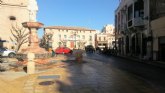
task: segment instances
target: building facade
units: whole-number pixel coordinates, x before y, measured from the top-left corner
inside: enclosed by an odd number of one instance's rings
[[[108,47],[108,45],[107,34],[105,33],[97,33],[96,36],[96,47],[103,48]]]
[[[107,24],[109,25],[104,26],[101,32],[96,34],[96,47],[105,48],[105,47],[109,49],[113,49],[114,47],[115,37],[114,30],[114,26],[112,25]]]
[[[95,47],[95,38],[96,30],[89,29],[80,27],[76,27],[60,26],[48,26],[50,27],[45,27],[44,30],[44,35],[49,35],[52,37],[50,38],[46,41],[49,47],[53,47],[51,48],[56,49],[57,47],[64,46],[68,47],[72,49],[85,49],[85,46],[90,45],[91,45]]]
[[[162,42],[164,36],[164,32],[163,30],[165,25],[164,16],[164,10],[165,8],[164,3],[165,1],[163,0],[121,0],[119,5],[115,12],[115,34],[117,45],[116,43],[118,53],[119,55],[132,56],[133,56],[140,59],[146,59],[150,60],[154,59],[155,60],[161,57],[157,57],[159,56],[163,56],[165,55],[161,52],[165,50],[160,50],[164,48],[164,42]],[[158,41],[162,43],[163,43],[163,44],[158,44]]]
[[[165,61],[165,0],[150,0],[150,22],[151,22],[150,24],[152,33],[153,45],[153,60]]]
[[[9,48],[9,49],[14,48],[15,42],[11,42],[10,38],[14,36],[11,33],[12,26],[14,27],[21,28],[22,26],[22,22],[30,21],[29,20],[29,12],[27,8],[28,2],[28,0],[0,0],[0,20],[1,18],[0,25],[0,34],[1,32],[0,37],[1,41],[7,41],[5,42],[0,42],[0,47],[4,47]]]

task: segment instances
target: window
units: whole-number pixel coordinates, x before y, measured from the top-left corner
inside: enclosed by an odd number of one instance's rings
[[[78,38],[80,38],[80,35],[77,35]]]
[[[157,17],[165,16],[165,0],[157,0],[156,5],[156,14],[159,16]]]
[[[64,35],[65,40],[67,37],[67,35]]]
[[[131,20],[133,17],[133,5],[130,5],[128,8],[128,20]]]
[[[99,41],[101,41],[101,37],[99,37]]]
[[[66,48],[67,47],[67,43],[65,42],[63,42],[63,44]]]
[[[90,35],[89,40],[92,41],[92,36],[91,37]]]
[[[85,39],[85,35],[84,36],[83,34],[82,39]]]
[[[106,37],[104,37],[104,42],[106,39]]]
[[[58,42],[59,46],[61,46],[61,42]]]
[[[80,48],[81,43],[79,42],[77,42],[78,48]]]
[[[16,17],[14,16],[9,16],[9,19],[12,21],[16,20]]]
[[[59,33],[59,37],[61,40],[61,35]]]
[[[138,0],[138,1],[134,3],[134,12],[135,10],[134,14],[134,18],[139,17],[143,17],[144,15],[144,11],[143,13],[144,9],[144,4],[143,0]]]

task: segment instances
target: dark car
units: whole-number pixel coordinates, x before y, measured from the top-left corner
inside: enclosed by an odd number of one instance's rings
[[[89,45],[85,47],[86,52],[94,52],[95,50],[95,48],[91,45]]]
[[[70,48],[66,47],[58,47],[57,49],[56,47],[55,53],[58,54],[67,54],[72,53],[72,50]]]

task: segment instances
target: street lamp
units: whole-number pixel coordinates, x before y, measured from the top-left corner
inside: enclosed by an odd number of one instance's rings
[[[77,32],[75,31],[73,32],[72,32],[74,36],[74,44],[75,42],[74,47],[75,49],[76,47],[76,38]]]

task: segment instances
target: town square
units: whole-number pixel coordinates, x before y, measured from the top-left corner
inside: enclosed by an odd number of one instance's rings
[[[0,93],[165,93],[165,13],[165,0],[103,0],[101,1],[87,0],[14,0],[0,0],[0,80]]]

